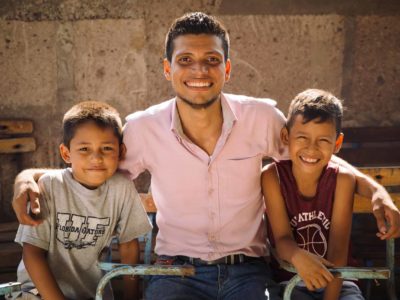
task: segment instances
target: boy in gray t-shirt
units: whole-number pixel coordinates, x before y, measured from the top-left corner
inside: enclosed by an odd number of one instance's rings
[[[71,164],[71,168],[47,172],[39,181],[43,223],[36,227],[20,225],[15,241],[23,245],[23,263],[19,266],[18,278],[23,284],[24,289],[36,288],[42,298],[55,300],[60,299],[89,299],[95,297],[96,286],[103,275],[97,264],[98,258],[104,248],[108,246],[113,235],[117,235],[119,240],[119,249],[122,263],[136,264],[139,258],[139,248],[137,237],[152,229],[138,194],[132,182],[120,174],[116,174],[119,158],[124,154],[125,148],[122,142],[122,125],[118,112],[108,104],[92,101],[76,104],[63,117],[63,142],[60,146],[60,152],[64,162]],[[137,282],[126,277],[124,289],[125,298],[133,299],[137,297]],[[112,299],[112,294],[110,289],[104,293],[107,299]]]

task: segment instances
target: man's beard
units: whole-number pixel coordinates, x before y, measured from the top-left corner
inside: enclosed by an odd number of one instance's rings
[[[207,102],[198,104],[199,103],[194,103],[187,99],[178,95],[178,98],[182,100],[182,101],[190,106],[194,109],[198,110],[205,109],[211,106],[215,101],[219,99],[219,95],[217,95],[214,97],[208,100]]]

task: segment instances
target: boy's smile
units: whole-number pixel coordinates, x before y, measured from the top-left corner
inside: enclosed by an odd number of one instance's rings
[[[201,34],[197,35],[191,34],[178,36],[174,41],[174,49],[171,63],[166,58],[164,61],[164,73],[167,79],[170,80],[175,91],[178,99],[190,105],[194,108],[206,108],[214,102],[219,99],[224,83],[229,80],[230,72],[230,60],[224,61],[224,53],[221,39],[215,35]]]
[[[64,144],[60,145],[60,149],[61,155],[66,163],[70,163],[74,179],[86,187],[92,189],[97,188],[113,175],[117,169],[120,152],[120,148],[118,139],[111,128],[101,128],[93,122],[88,122],[78,126],[68,149]]]
[[[318,123],[318,119],[304,123],[303,115],[297,115],[294,120],[292,127],[289,129],[289,133],[286,128],[282,132],[282,139],[289,147],[289,154],[293,164],[293,168],[303,173],[317,173],[319,175],[322,170],[329,162],[333,154],[339,151],[341,144],[337,142],[336,135],[336,130],[334,122],[328,121]]]

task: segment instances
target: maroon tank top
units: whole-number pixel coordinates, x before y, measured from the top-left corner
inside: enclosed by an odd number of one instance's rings
[[[287,212],[294,237],[299,247],[317,255],[326,258],[328,249],[329,230],[331,221],[337,176],[339,168],[336,164],[330,163],[323,169],[317,188],[316,195],[312,198],[306,198],[301,195],[292,172],[292,162],[289,160],[274,163],[278,172],[281,190],[282,195],[285,201]],[[273,260],[272,265],[275,272],[275,276],[277,281],[289,280],[293,275],[280,268],[278,263]],[[272,230],[268,221],[268,235],[271,245],[275,248],[275,242],[273,238]]]

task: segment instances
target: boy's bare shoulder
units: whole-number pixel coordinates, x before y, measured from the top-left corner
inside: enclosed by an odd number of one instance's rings
[[[272,182],[278,179],[276,167],[275,163],[271,163],[263,167],[262,172],[262,181],[265,185],[265,183],[272,184]]]
[[[262,168],[262,173],[264,176],[264,173],[266,173],[270,174],[276,171],[275,163],[271,163],[266,165]]]

